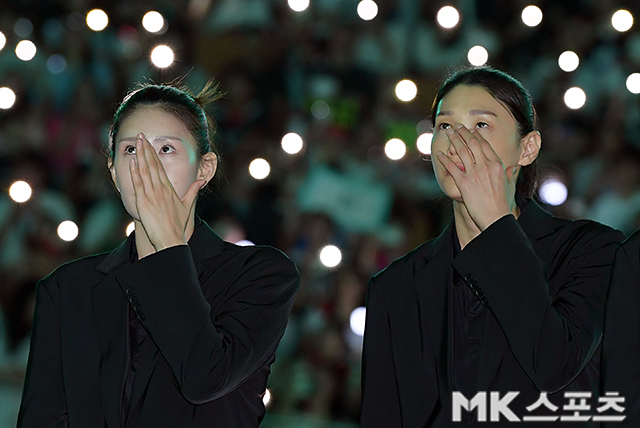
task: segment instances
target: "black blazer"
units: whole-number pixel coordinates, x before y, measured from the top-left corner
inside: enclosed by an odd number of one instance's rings
[[[617,250],[613,268],[605,318],[605,331],[602,350],[602,372],[601,395],[611,392],[617,392],[626,399],[623,404],[625,420],[621,422],[611,422],[602,425],[607,427],[636,428],[640,427],[640,230],[631,235]]]
[[[197,218],[196,228],[187,245],[175,246],[134,261],[129,257],[135,243],[133,234],[112,252],[88,257],[63,265],[38,283],[35,316],[30,353],[18,427],[25,428],[67,427],[74,428],[119,427],[124,380],[128,364],[128,306],[132,306],[153,344],[141,355],[132,390],[126,427],[257,427],[265,412],[262,396],[276,347],[283,333],[299,282],[299,274],[294,264],[282,252],[270,247],[240,247],[224,241],[203,222]]]
[[[518,418],[531,414],[524,409],[540,397],[539,391],[555,392],[560,390],[593,391],[599,377],[597,356],[601,340],[605,299],[611,266],[616,246],[625,237],[622,233],[595,222],[558,219],[547,213],[534,200],[522,201],[524,207],[518,221],[511,215],[501,218],[485,230],[453,258],[453,228],[450,224],[442,234],[397,260],[369,281],[363,357],[361,426],[365,428],[380,427],[452,427],[451,306],[452,268],[456,270],[489,311],[479,362],[477,391],[500,392],[501,398],[509,391],[521,392],[509,406]],[[493,427],[514,425],[503,418],[501,423],[486,423]],[[549,395],[554,404],[561,407],[561,402]],[[547,428],[556,424],[547,422],[538,425]],[[574,427],[582,426],[579,422],[570,424]]]

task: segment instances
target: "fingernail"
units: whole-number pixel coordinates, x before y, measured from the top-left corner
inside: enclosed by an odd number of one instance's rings
[[[456,129],[461,129],[465,126],[461,124],[457,124],[456,127]]]
[[[438,150],[437,153],[437,155],[445,155],[443,154],[445,153],[440,150]]]
[[[448,128],[446,131],[447,133],[451,135],[455,133],[455,130],[452,128]]]

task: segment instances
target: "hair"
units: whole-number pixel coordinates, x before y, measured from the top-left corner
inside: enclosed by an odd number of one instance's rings
[[[142,108],[158,108],[172,115],[181,121],[195,139],[198,162],[202,160],[203,155],[210,152],[215,154],[220,162],[220,154],[212,139],[216,131],[216,123],[205,111],[206,106],[220,99],[225,94],[220,91],[218,83],[211,78],[197,95],[193,95],[186,86],[175,86],[171,84],[142,84],[137,88],[128,93],[120,104],[114,115],[109,131],[108,144],[108,158],[111,163],[115,160],[116,150],[116,138],[121,126],[133,113]]]
[[[506,73],[488,66],[480,67],[466,68],[458,70],[446,79],[437,94],[432,105],[431,118],[433,124],[435,124],[438,106],[444,97],[456,87],[461,85],[482,87],[498,101],[508,109],[515,119],[520,139],[532,131],[538,131],[538,119],[531,95],[525,87],[518,80]],[[530,164],[521,168],[516,187],[516,192],[522,196],[532,198],[536,189],[539,171],[538,165],[535,161]]]

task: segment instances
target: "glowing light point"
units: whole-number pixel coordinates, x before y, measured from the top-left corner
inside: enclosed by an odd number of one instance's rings
[[[530,27],[534,27],[540,24],[543,18],[543,14],[540,8],[534,5],[529,5],[523,9],[521,16],[522,20],[524,24]]]
[[[301,12],[305,10],[309,7],[310,1],[311,0],[288,0],[288,4],[291,9],[296,12]]]
[[[437,16],[437,21],[440,26],[446,29],[450,29],[454,27],[458,24],[460,17],[459,12],[454,7],[450,6],[444,6],[438,11]]]
[[[366,307],[358,307],[351,312],[350,319],[350,327],[352,332],[359,336],[363,336],[365,331],[366,311]]]
[[[626,81],[626,86],[629,91],[634,94],[640,94],[640,73],[634,73],[630,75],[629,75]]]
[[[17,45],[15,51],[16,55],[20,60],[25,61],[30,61],[36,55],[37,49],[34,43],[29,40],[21,40]]]
[[[612,16],[611,23],[614,29],[619,32],[625,32],[629,30],[633,26],[634,20],[633,15],[627,10],[622,9],[615,12]]]
[[[0,33],[0,50],[2,50],[6,44],[6,37],[1,31]]]
[[[252,161],[249,166],[249,173],[254,179],[261,180],[265,178],[269,175],[270,171],[270,165],[266,160],[261,158],[257,158]]]
[[[173,63],[174,59],[174,55],[173,50],[169,47],[165,45],[160,45],[153,49],[151,56],[151,60],[153,64],[159,68],[164,68],[168,67]]]
[[[417,149],[422,153],[428,155],[432,154],[431,153],[431,146],[433,137],[433,133],[423,133],[418,137],[416,145],[417,145]]]
[[[378,7],[374,0],[363,0],[359,2],[357,8],[357,12],[359,17],[364,20],[367,21],[374,19],[378,13]]]
[[[266,389],[264,394],[262,398],[264,406],[268,406],[271,400],[271,394],[269,389]]]
[[[586,96],[585,91],[578,87],[572,87],[565,92],[564,99],[565,105],[569,108],[574,110],[579,109],[585,105],[586,101]]]
[[[319,256],[321,263],[325,266],[329,268],[335,267],[341,262],[342,256],[341,252],[339,248],[333,245],[328,245],[323,247],[321,251]]]
[[[159,12],[155,11],[149,11],[144,15],[142,20],[142,24],[146,31],[153,33],[159,32],[163,28],[164,24],[164,18]]]
[[[77,225],[72,221],[67,220],[60,223],[57,229],[58,236],[63,240],[68,242],[74,240],[78,236],[79,230]]]
[[[32,190],[29,184],[23,181],[16,181],[10,186],[9,193],[11,199],[18,203],[23,203],[30,199],[32,194]]]
[[[410,80],[406,79],[400,81],[396,86],[395,91],[396,97],[400,100],[406,102],[413,100],[417,94],[417,87],[415,83]]]
[[[129,223],[126,229],[126,236],[129,236],[135,229],[135,223],[132,221],[133,222]]]
[[[386,143],[385,148],[385,153],[388,158],[392,160],[398,160],[402,158],[406,153],[406,147],[405,143],[401,140],[397,138],[392,138]]]
[[[540,186],[539,194],[543,202],[549,205],[553,206],[557,206],[562,204],[566,201],[568,194],[568,190],[564,183],[554,178],[549,178],[543,182]]]
[[[282,148],[286,153],[291,154],[296,154],[300,152],[303,146],[303,141],[300,135],[296,133],[291,132],[283,136],[281,143]]]
[[[249,240],[244,239],[235,243],[236,245],[241,246],[255,246],[255,243]]]
[[[14,104],[16,100],[16,96],[13,90],[7,87],[0,87],[0,109],[7,109],[11,108]]]
[[[578,68],[580,61],[578,56],[575,52],[571,51],[565,51],[559,56],[558,60],[558,64],[561,69],[566,72],[570,72],[574,71]]]
[[[469,49],[467,57],[471,65],[477,66],[481,66],[485,64],[488,60],[488,51],[482,46],[477,45]]]
[[[94,9],[87,13],[86,20],[87,26],[92,30],[98,32],[104,30],[108,24],[109,21],[108,16],[103,10],[99,9]]]

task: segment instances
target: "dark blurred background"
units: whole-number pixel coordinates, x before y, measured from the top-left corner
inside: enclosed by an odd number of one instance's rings
[[[624,20],[640,14],[638,0],[536,0],[543,19],[538,24],[527,0],[460,0],[456,1],[380,0],[312,0],[305,10],[305,0],[162,0],[157,2],[65,0],[2,0],[0,14],[0,238],[0,428],[14,427],[28,351],[35,283],[62,263],[96,252],[110,251],[126,237],[125,230],[130,221],[111,185],[106,166],[107,127],[120,100],[138,82],[168,82],[180,77],[196,91],[212,76],[228,94],[209,111],[219,124],[216,142],[222,153],[219,186],[210,196],[199,201],[199,214],[225,239],[236,243],[242,240],[279,247],[298,264],[302,277],[301,287],[269,381],[270,401],[264,427],[356,427],[359,419],[361,337],[367,280],[396,258],[438,234],[449,220],[450,209],[418,147],[428,153],[431,103],[441,81],[458,66],[483,64],[482,50],[473,46],[484,47],[490,65],[515,75],[532,93],[541,119],[543,182],[539,195],[553,214],[570,218],[591,218],[630,233],[640,225],[640,76],[640,30]],[[174,52],[173,63],[162,68],[150,61],[153,48],[164,44]],[[88,27],[87,13],[97,7],[108,15],[108,25],[98,32]],[[396,96],[396,84],[405,78],[414,82],[418,94],[408,102]],[[268,177],[256,180],[248,168],[257,157],[269,163]],[[163,17],[155,33],[144,29],[142,18],[152,9]],[[442,11],[445,28],[436,20],[442,6],[456,7],[460,21],[448,24]],[[18,179],[29,184],[32,196],[21,203],[19,187],[10,188]],[[74,240],[74,226],[58,229],[62,221],[72,221],[79,230]],[[37,53],[28,60],[30,45],[21,40],[32,41]],[[558,64],[561,53],[569,62]]]

